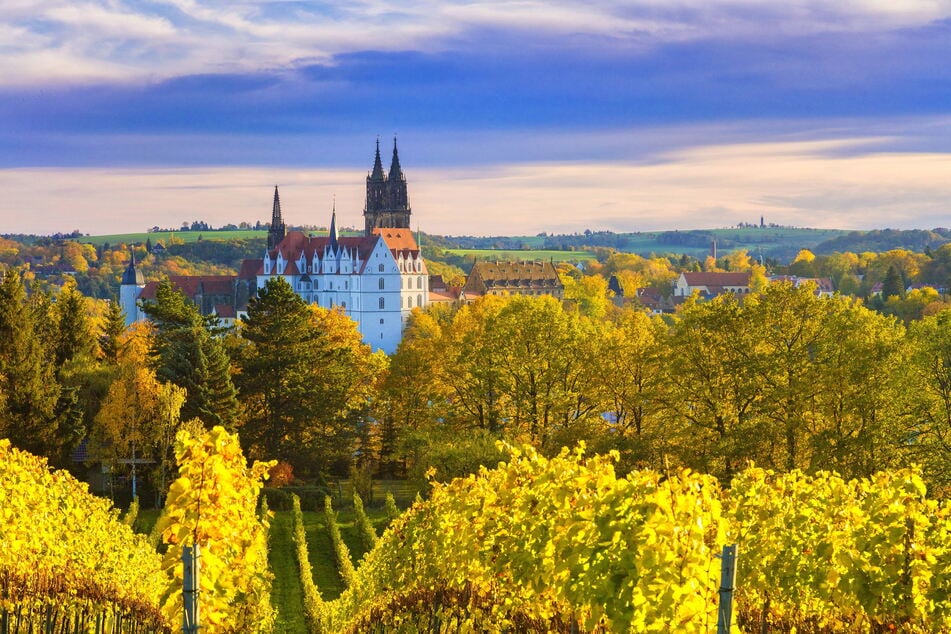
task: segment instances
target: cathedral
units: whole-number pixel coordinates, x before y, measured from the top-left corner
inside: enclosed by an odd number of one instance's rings
[[[426,266],[410,227],[411,214],[406,185],[395,140],[389,172],[384,174],[378,140],[373,168],[366,180],[365,229],[362,235],[344,236],[338,232],[336,214],[333,210],[328,234],[316,236],[287,230],[282,215],[278,187],[274,192],[271,223],[263,259],[245,260],[238,275],[229,284],[222,280],[196,281],[188,278],[170,278],[173,284],[185,291],[190,288],[201,289],[202,297],[188,297],[202,307],[203,312],[233,319],[246,310],[247,298],[271,278],[282,277],[306,302],[342,310],[356,322],[364,342],[391,355],[401,340],[403,328],[412,310],[429,304],[429,278]],[[122,299],[127,315],[142,316],[134,301],[150,299],[149,287],[156,283],[141,286],[141,273],[136,273],[133,260],[123,279]],[[205,297],[213,282],[222,294],[209,302]],[[224,292],[226,286],[234,289],[231,296]]]

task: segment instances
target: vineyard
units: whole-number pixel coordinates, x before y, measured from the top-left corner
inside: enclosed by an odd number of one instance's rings
[[[512,449],[509,462],[448,484],[433,483],[428,496],[400,514],[390,499],[386,507],[388,527],[379,535],[358,496],[353,499],[355,545],[364,555],[355,559],[340,534],[338,517],[328,498],[321,514],[333,562],[312,561],[314,530],[308,530],[297,498],[287,526],[295,564],[293,578],[278,581],[301,588],[301,626],[308,632],[716,632],[720,564],[717,555],[725,543],[739,546],[734,632],[951,632],[951,520],[948,504],[930,499],[916,470],[884,472],[868,479],[847,481],[833,474],[775,473],[749,466],[725,490],[714,478],[685,470],[665,475],[646,470],[617,478],[612,455],[586,457],[581,448],[548,459],[533,451]],[[180,432],[175,448],[179,471],[153,533],[159,547],[131,530],[114,509],[66,474],[50,470],[44,461],[0,441],[0,632],[169,633],[182,627],[183,548],[201,546],[200,632],[272,632],[276,627],[267,544],[273,514],[258,500],[268,464],[247,465],[234,435],[217,428]],[[335,568],[344,587],[340,594],[323,592],[311,567],[320,563]]]

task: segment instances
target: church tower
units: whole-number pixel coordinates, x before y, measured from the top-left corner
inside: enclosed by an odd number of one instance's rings
[[[400,165],[395,137],[389,174],[384,176],[378,140],[373,169],[367,179],[367,193],[364,213],[366,234],[370,235],[374,228],[410,228],[410,220],[411,210],[408,200],[406,180]]]
[[[142,272],[136,268],[134,252],[132,250],[130,262],[123,275],[120,286],[120,294],[119,298],[120,306],[124,312],[126,317],[126,327],[138,320],[138,313],[137,300],[139,295],[145,284],[144,276]]]
[[[282,219],[278,188],[276,184],[274,195],[272,217],[270,228],[268,232],[267,247],[268,250],[274,249],[286,236],[286,226]]]

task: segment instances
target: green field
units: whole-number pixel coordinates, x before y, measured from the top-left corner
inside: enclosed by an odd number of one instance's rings
[[[147,239],[151,239],[153,245],[160,242],[167,245],[173,237],[188,243],[197,241],[200,235],[205,240],[220,240],[262,238],[267,237],[267,231],[245,230],[238,230],[234,231],[203,231],[149,232],[95,236],[87,236],[77,239],[78,242],[91,244],[98,246],[107,243],[111,245],[139,243],[145,243]]]

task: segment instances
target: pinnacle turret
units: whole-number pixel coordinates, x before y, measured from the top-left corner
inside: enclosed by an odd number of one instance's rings
[[[275,185],[271,222],[268,234],[267,246],[268,250],[274,249],[283,240],[286,235],[286,226],[282,218],[281,208],[279,196],[278,186]]]
[[[338,233],[336,225],[335,202],[334,203],[329,233],[329,246],[332,252],[336,253],[338,249]]]

